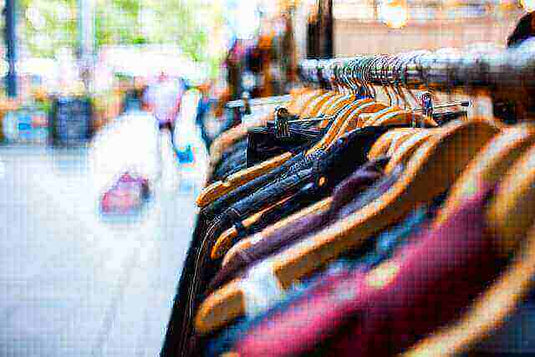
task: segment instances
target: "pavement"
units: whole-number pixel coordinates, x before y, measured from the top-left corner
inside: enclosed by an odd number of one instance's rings
[[[193,144],[196,161],[192,164],[177,165],[170,147],[169,137],[153,129],[151,118],[139,113],[123,117],[97,136],[88,148],[62,149],[14,145],[0,147],[0,352],[0,356],[157,356],[163,342],[177,284],[190,240],[196,212],[194,200],[203,184],[207,155],[193,122],[195,99],[191,94],[185,100],[177,134],[177,143],[183,143],[184,139]],[[121,219],[108,219],[99,215],[98,197],[124,169],[135,170],[149,178],[152,185],[152,197],[140,215]]]

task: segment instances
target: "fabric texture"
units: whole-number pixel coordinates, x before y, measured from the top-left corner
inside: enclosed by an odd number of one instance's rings
[[[288,294],[287,299],[273,307],[265,313],[250,319],[242,319],[208,339],[207,350],[213,352],[216,347],[218,353],[228,352],[236,341],[247,337],[248,332],[261,325],[266,321],[282,317],[292,306],[308,299],[329,294],[339,294],[344,292],[333,289],[339,281],[350,278],[356,274],[363,274],[395,253],[400,246],[409,242],[409,237],[419,231],[427,220],[431,210],[426,207],[422,207],[414,212],[405,220],[391,229],[385,231],[378,236],[376,242],[364,254],[361,250],[352,253],[332,263],[323,271],[316,274],[300,283],[293,286]]]
[[[223,267],[218,272],[210,284],[209,289],[210,291],[233,279],[237,273],[256,261],[260,260],[309,235],[332,220],[339,208],[356,196],[363,190],[372,185],[370,190],[380,189],[382,194],[386,185],[383,184],[371,185],[381,177],[381,171],[386,164],[386,157],[365,164],[349,177],[337,186],[333,192],[333,201],[331,210],[324,213],[313,213],[295,221],[283,230],[267,236],[260,242],[238,253]]]
[[[197,233],[202,235],[195,236],[187,255],[186,264],[181,276],[181,280],[168,329],[167,340],[162,351],[192,355],[198,354],[195,343],[196,339],[193,332],[193,317],[199,305],[206,296],[206,288],[217,272],[220,261],[213,261],[210,257],[210,253],[218,236],[235,223],[289,195],[294,194],[307,184],[325,177],[324,190],[326,195],[340,182],[366,161],[368,151],[377,138],[389,130],[400,126],[390,127],[370,127],[353,130],[340,138],[326,151],[317,150],[313,155],[304,156],[289,163],[285,163],[259,178],[255,183],[251,182],[234,191],[217,203],[218,209],[211,207],[201,211],[200,216],[204,222],[200,224]],[[235,203],[228,205],[222,204],[225,199]],[[244,198],[236,200],[237,193]],[[220,209],[222,213],[215,213]]]
[[[248,144],[247,149],[247,166],[250,167],[276,156],[287,152],[298,153],[310,147],[322,137],[324,131],[318,130],[303,130],[305,129],[292,130],[290,138],[277,138],[274,134],[273,129],[265,128],[254,128],[248,131],[247,140]]]
[[[347,279],[342,279],[333,284],[328,292],[311,295],[299,300],[288,309],[265,320],[248,333],[232,348],[242,356],[256,356],[268,353],[272,356],[292,356],[304,354],[314,351],[325,355],[350,356],[359,350],[359,356],[390,356],[403,351],[422,337],[455,318],[494,279],[503,263],[494,250],[490,238],[485,235],[484,210],[487,195],[485,191],[466,200],[450,218],[437,228],[421,235],[414,244],[408,245],[393,257],[366,273],[356,272]]]

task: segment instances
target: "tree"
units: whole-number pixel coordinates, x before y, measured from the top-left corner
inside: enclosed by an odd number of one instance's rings
[[[178,45],[186,56],[195,61],[210,61],[207,23],[222,22],[222,8],[217,1],[173,0],[97,0],[95,21],[97,48],[104,45],[160,44],[162,43]],[[39,57],[53,57],[58,48],[71,48],[75,50],[78,45],[78,0],[19,0],[19,36],[22,48],[27,48],[29,55]]]

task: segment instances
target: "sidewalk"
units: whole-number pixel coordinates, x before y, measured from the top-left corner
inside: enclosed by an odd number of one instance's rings
[[[3,197],[0,209],[0,287],[1,293],[0,356],[156,356],[160,350],[177,283],[188,246],[196,210],[193,200],[201,186],[205,153],[202,147],[195,147],[197,163],[188,167],[178,168],[167,152],[164,158],[164,167],[161,178],[155,181],[153,198],[142,217],[122,222],[107,222],[98,215],[98,195],[120,167],[137,164],[144,157],[145,163],[138,168],[153,176],[158,170],[156,157],[150,148],[159,132],[152,132],[141,122],[123,123],[99,138],[98,149],[60,150],[32,147],[0,147],[0,193]],[[114,155],[116,147],[131,148],[131,156]],[[192,106],[184,105],[184,123],[193,117]]]

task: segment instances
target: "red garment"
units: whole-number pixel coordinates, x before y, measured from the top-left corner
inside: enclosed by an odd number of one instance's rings
[[[393,258],[367,273],[355,272],[346,279],[340,279],[320,293],[312,294],[291,304],[289,308],[255,326],[233,349],[242,356],[292,356],[321,349],[324,354],[340,356],[384,356],[396,354],[411,346],[420,338],[458,316],[465,307],[493,280],[503,263],[493,249],[491,239],[484,234],[484,211],[486,194],[481,193],[464,202],[451,217],[435,230],[422,233],[415,243],[406,247]]]

